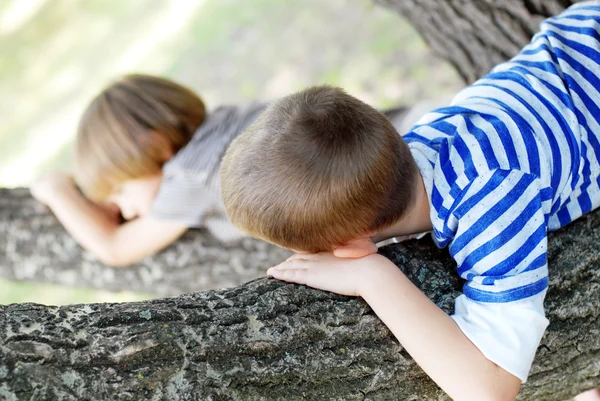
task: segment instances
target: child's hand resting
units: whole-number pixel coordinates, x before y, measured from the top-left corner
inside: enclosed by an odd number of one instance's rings
[[[30,193],[36,200],[48,206],[53,209],[57,203],[63,202],[68,197],[82,198],[103,214],[108,219],[115,224],[120,224],[121,220],[121,213],[118,207],[114,203],[98,204],[83,196],[79,191],[75,184],[73,176],[59,171],[51,171],[40,176],[30,185]]]
[[[40,176],[31,184],[30,189],[31,194],[35,199],[44,204],[48,204],[51,200],[50,199],[58,193],[65,190],[75,188],[74,180],[72,176],[58,171],[51,171]]]
[[[334,256],[333,253],[324,252],[316,254],[299,253],[292,256],[282,263],[267,270],[267,275],[285,281],[300,284],[319,289],[349,296],[360,296],[362,284],[380,270],[389,268],[398,269],[393,263],[381,255],[373,254],[360,258],[342,258]]]

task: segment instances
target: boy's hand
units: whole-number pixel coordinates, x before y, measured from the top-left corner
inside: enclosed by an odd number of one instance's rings
[[[309,254],[300,253],[292,256],[282,263],[267,270],[267,275],[284,281],[307,285],[307,286],[348,296],[361,296],[361,286],[369,276],[378,272],[380,267],[396,267],[393,263],[381,255],[373,254],[360,258],[339,258],[328,252]]]
[[[51,171],[40,176],[31,184],[30,189],[31,195],[37,200],[42,203],[47,204],[52,196],[61,191],[67,189],[74,188],[75,184],[72,176],[58,171]]]
[[[84,197],[76,187],[72,176],[58,171],[51,171],[39,177],[31,184],[30,189],[31,195],[40,202],[53,208],[57,202],[62,202],[67,196],[74,197]],[[121,213],[117,205],[113,203],[107,203],[99,204],[86,198],[84,199],[91,204],[101,212],[107,219],[116,224],[121,224]]]

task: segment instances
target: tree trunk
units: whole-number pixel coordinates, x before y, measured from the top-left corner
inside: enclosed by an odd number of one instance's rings
[[[422,36],[434,52],[441,58],[450,62],[459,73],[466,83],[470,83],[489,72],[494,66],[516,55],[521,49],[539,29],[539,23],[545,18],[559,13],[578,0],[373,0],[378,4],[394,10],[404,16]]]
[[[127,304],[100,304],[51,307],[32,304],[0,306],[0,400],[364,400],[444,400],[448,399],[415,363],[363,301],[268,279],[259,279],[236,288],[184,295],[174,298]],[[549,237],[550,284],[546,305],[551,323],[539,349],[528,381],[522,388],[519,400],[565,400],[583,390],[600,385],[600,215],[598,210]],[[385,247],[384,254],[396,263],[431,299],[449,313],[461,286],[452,260],[446,251],[437,249],[428,239]]]
[[[171,296],[193,291],[230,287],[264,275],[265,269],[289,257],[289,252],[263,242],[248,238],[235,245],[225,247],[204,230],[192,230],[176,243],[157,255],[146,258],[141,262],[125,268],[113,268],[105,265],[80,247],[65,230],[49,210],[34,200],[26,189],[0,189],[0,251],[0,276],[7,279],[46,282],[72,286],[84,286],[116,291],[123,290],[151,293],[161,296]]]

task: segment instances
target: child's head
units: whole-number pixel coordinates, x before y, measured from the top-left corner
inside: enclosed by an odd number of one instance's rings
[[[120,192],[125,192],[124,197],[132,197],[134,193],[145,199],[145,206],[138,208],[146,209],[156,192],[159,181],[155,178],[160,176],[162,165],[192,138],[195,131],[203,122],[205,115],[205,106],[201,99],[190,90],[171,81],[158,77],[142,75],[128,75],[113,83],[96,96],[85,111],[79,124],[75,149],[76,170],[75,175],[79,185],[87,196],[97,201],[102,201]],[[129,189],[131,183],[140,184]],[[138,198],[131,201],[141,203]]]
[[[390,226],[401,218],[412,207],[419,171],[407,145],[384,115],[338,88],[319,86],[286,97],[271,105],[255,123],[231,144],[223,160],[221,171],[223,199],[232,223],[254,236],[287,248],[308,252],[329,251],[359,237],[368,236]]]

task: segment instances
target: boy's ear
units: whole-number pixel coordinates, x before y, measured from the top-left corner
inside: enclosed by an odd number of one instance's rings
[[[377,248],[375,244],[367,236],[362,238],[356,239],[350,241],[345,245],[340,247],[336,247],[333,251],[334,256],[342,258],[360,258],[377,252]]]

